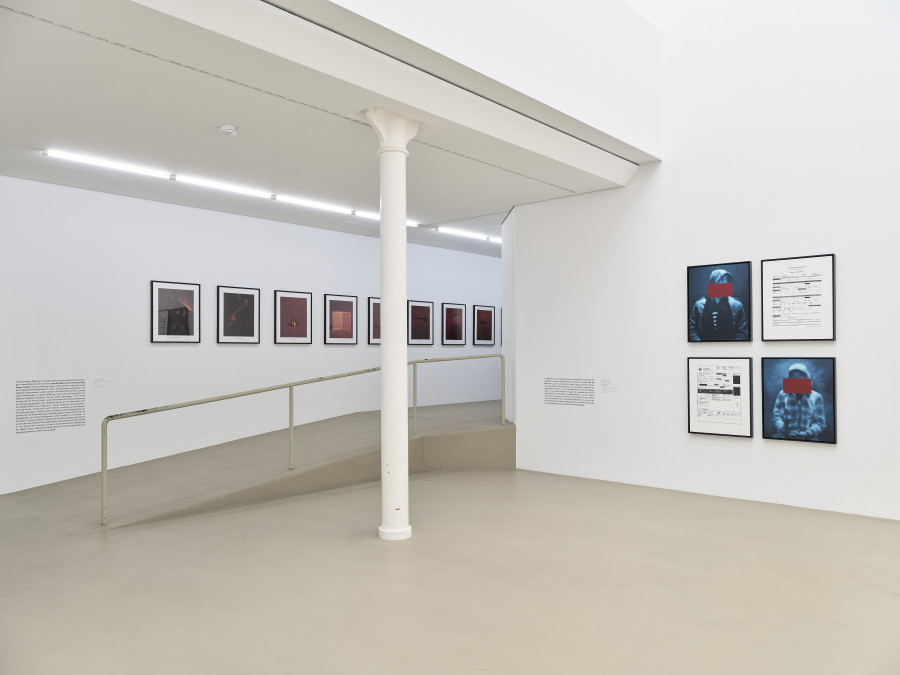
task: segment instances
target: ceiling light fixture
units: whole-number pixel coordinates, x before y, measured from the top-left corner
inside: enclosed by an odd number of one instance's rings
[[[182,182],[194,185],[246,195],[268,199],[273,199],[273,194],[249,188],[188,175],[175,175],[176,182]]]
[[[493,243],[503,243],[500,237],[493,237],[486,235],[473,232],[467,230],[463,230],[451,227],[439,226],[434,229],[438,232],[485,241]]]
[[[349,208],[311,200],[281,195],[276,195],[275,198],[278,201],[299,206],[349,215],[353,215],[353,211]]]
[[[140,166],[77,153],[52,149],[47,149],[42,152],[46,156],[111,169],[153,177],[168,179],[172,176],[167,172]]]
[[[221,190],[244,195],[272,200],[306,208],[327,211],[380,222],[380,213],[357,210],[347,207],[296,197],[274,194],[260,190],[195,176],[176,174],[108,159],[53,149],[44,149],[42,155],[132,173],[171,180],[197,186]],[[419,223],[407,219],[407,227],[417,227]]]

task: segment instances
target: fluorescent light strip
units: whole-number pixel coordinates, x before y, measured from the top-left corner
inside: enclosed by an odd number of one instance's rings
[[[276,195],[275,198],[278,201],[290,204],[308,208],[340,213],[347,215],[354,215],[353,210],[348,208],[305,199],[280,195]]]
[[[268,199],[272,198],[272,194],[258,190],[252,189],[193,176],[185,175],[176,175],[175,180],[193,185],[226,191],[240,194]]]
[[[500,237],[493,237],[486,235],[472,232],[467,230],[463,230],[450,227],[440,226],[434,229],[438,232],[485,241],[493,243],[503,243]]]
[[[76,153],[52,149],[47,149],[43,151],[46,156],[106,168],[158,178],[168,179],[172,176],[167,172],[149,168]]]
[[[189,175],[177,175],[162,171],[92,156],[52,149],[47,149],[42,152],[47,156],[131,173],[172,180],[183,183],[255,197],[273,200],[301,207],[338,213],[380,222],[380,214],[375,212],[359,211],[346,207],[295,197],[274,194],[254,189]],[[419,223],[407,219],[406,226],[416,228]]]

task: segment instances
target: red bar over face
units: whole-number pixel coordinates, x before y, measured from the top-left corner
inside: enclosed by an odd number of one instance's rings
[[[811,379],[801,378],[783,378],[783,390],[785,393],[804,394],[810,394],[812,390],[811,387]]]
[[[729,297],[733,295],[733,283],[728,283],[708,284],[708,297]]]

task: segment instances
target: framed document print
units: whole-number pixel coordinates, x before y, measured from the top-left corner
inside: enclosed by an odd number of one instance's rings
[[[433,302],[425,301],[415,301],[409,300],[408,305],[408,345],[433,345]]]
[[[763,438],[805,442],[836,443],[835,359],[831,357],[823,358],[762,358],[763,399]]]
[[[709,358],[698,358],[688,357],[688,391],[689,433],[752,437],[753,416],[752,411],[752,362],[750,358],[725,357]]]
[[[466,307],[464,304],[442,303],[442,344],[447,345],[466,345],[465,322]]]
[[[494,333],[494,316],[495,308],[492,306],[487,306],[473,305],[473,344],[491,346],[495,344]]]
[[[259,305],[260,293],[259,289],[222,286],[218,286],[218,343],[253,343],[258,344],[260,340],[259,323]]]
[[[200,284],[157,281],[151,281],[151,342],[188,343],[200,343]]]
[[[303,292],[282,291],[276,290],[274,295],[275,307],[275,344],[311,344],[311,307],[312,297],[311,293]]]
[[[715,342],[748,341],[752,339],[751,322],[752,313],[751,294],[751,262],[722,263],[687,267],[688,294],[687,299],[688,321],[688,342]]]
[[[835,340],[835,285],[834,254],[814,256],[761,260],[762,306],[762,340]]]
[[[325,344],[357,344],[357,296],[350,296],[325,294]]]
[[[368,297],[368,344],[381,344],[381,315],[380,298],[374,297]]]

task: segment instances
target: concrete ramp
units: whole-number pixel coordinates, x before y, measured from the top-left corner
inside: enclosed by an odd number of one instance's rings
[[[288,429],[281,430],[111,470],[108,485],[108,528],[205,512],[380,479],[380,412],[373,411],[352,414],[295,427],[294,470],[288,471]],[[500,402],[490,401],[418,408],[417,433],[409,435],[409,473],[438,469],[515,469],[515,429],[512,424],[500,425]],[[32,515],[76,528],[98,529],[100,513],[100,474],[93,474],[0,497]]]

